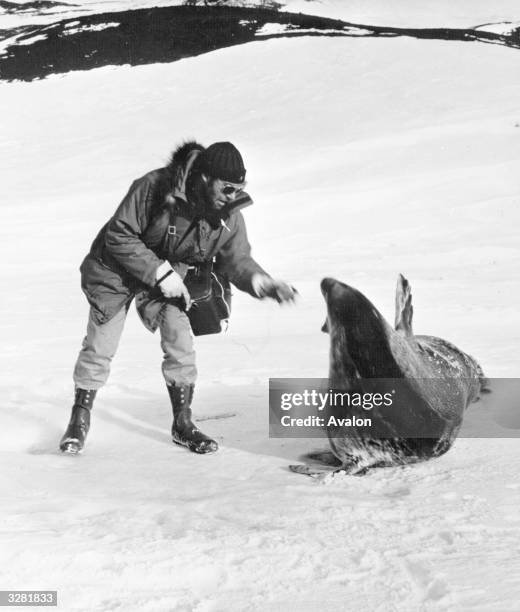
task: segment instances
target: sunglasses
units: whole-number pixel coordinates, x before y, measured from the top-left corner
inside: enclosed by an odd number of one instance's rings
[[[239,186],[227,183],[223,183],[223,184],[220,189],[223,194],[227,196],[231,196],[232,195],[236,196],[240,194],[244,189],[245,187],[245,183]]]

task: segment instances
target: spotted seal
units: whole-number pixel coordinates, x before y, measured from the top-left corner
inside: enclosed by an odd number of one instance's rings
[[[367,429],[337,424],[339,417],[332,426],[328,420],[327,431],[332,453],[311,453],[306,457],[337,466],[342,473],[360,475],[375,467],[389,467],[422,461],[439,456],[450,449],[461,427],[464,412],[469,404],[478,400],[481,393],[488,390],[488,382],[476,360],[446,340],[434,336],[414,335],[412,328],[413,307],[410,285],[401,274],[397,281],[395,327],[391,327],[370,301],[357,289],[331,278],[325,278],[321,283],[321,290],[327,305],[327,319],[323,329],[330,334],[329,388],[337,391],[394,393],[397,386],[398,396],[392,407],[382,406],[370,410],[372,426]],[[293,471],[313,475],[312,469],[306,466],[290,466]],[[353,416],[346,408],[334,410],[337,416]]]

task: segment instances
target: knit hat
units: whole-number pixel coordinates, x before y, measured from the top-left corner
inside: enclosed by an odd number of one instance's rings
[[[213,178],[216,178],[233,183],[244,183],[246,171],[241,154],[233,144],[229,142],[218,142],[209,146],[200,156],[201,170]]]

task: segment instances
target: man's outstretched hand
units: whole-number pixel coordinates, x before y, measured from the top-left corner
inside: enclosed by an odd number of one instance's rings
[[[259,298],[268,297],[274,299],[279,303],[294,302],[298,293],[295,288],[283,281],[272,278],[266,275],[258,275],[253,278],[253,286]]]

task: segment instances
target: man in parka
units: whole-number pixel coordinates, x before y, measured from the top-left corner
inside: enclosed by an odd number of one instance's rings
[[[287,284],[271,278],[252,257],[241,209],[253,203],[244,190],[246,172],[240,152],[230,142],[217,142],[206,148],[192,140],[178,147],[166,167],[150,172],[135,181],[112,217],[99,232],[81,266],[82,288],[90,305],[87,332],[74,369],[75,396],[70,422],[59,444],[62,452],[77,453],[83,449],[90,424],[90,414],[96,393],[105,383],[109,375],[111,361],[116,351],[129,307],[134,297],[143,323],[153,332],[159,327],[163,357],[162,369],[173,410],[172,440],[197,453],[208,453],[218,450],[217,442],[202,433],[192,422],[191,405],[197,372],[191,327],[186,311],[190,304],[189,291],[183,281],[189,268],[216,259],[218,267],[237,288],[259,298],[270,297],[282,302],[294,300],[295,290]]]

